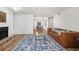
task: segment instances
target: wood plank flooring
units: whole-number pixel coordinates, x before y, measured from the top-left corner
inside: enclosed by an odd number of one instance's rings
[[[18,42],[22,40],[22,38],[26,35],[24,34],[20,35],[14,35],[6,38],[2,40],[0,40],[0,51],[10,51],[16,46]],[[76,51],[74,50],[79,51],[79,48],[74,49],[76,48],[64,48],[68,51]]]
[[[7,37],[8,40],[3,42],[2,46],[1,44],[0,47],[0,51],[11,51],[16,45],[20,40],[21,42],[21,39],[25,36],[23,35],[14,35],[13,37],[9,39]]]

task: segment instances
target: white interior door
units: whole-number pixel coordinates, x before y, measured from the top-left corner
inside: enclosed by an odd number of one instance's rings
[[[15,34],[33,34],[33,15],[20,14],[16,15],[14,17],[14,30]]]

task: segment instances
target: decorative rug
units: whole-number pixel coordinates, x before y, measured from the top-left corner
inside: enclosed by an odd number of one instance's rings
[[[65,49],[53,39],[49,36],[47,35],[44,36],[44,39],[36,39],[36,36],[34,35],[27,35],[29,36],[26,35],[21,42],[19,42],[13,50],[14,51],[64,51]]]

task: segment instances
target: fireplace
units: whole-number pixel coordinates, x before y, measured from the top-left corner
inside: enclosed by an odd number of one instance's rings
[[[0,40],[2,40],[4,38],[8,37],[8,27],[0,27]]]

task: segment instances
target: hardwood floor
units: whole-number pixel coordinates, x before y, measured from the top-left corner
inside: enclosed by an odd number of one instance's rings
[[[18,42],[22,40],[22,38],[26,35],[24,34],[20,35],[14,35],[6,38],[2,40],[0,40],[0,51],[10,51],[15,47]],[[74,50],[79,51],[79,48],[74,49],[76,48],[66,48],[67,51],[76,51]]]
[[[41,30],[33,29],[33,34],[36,34],[36,32],[40,33],[47,34],[47,31],[44,29]]]
[[[20,40],[21,42],[21,38],[25,37],[23,36],[25,35],[14,35],[13,37],[7,38],[5,38],[9,40],[3,41],[0,45],[0,51],[11,51],[16,45]],[[0,40],[0,42],[1,42],[1,41]]]
[[[79,51],[79,48],[66,48],[68,52],[69,51]]]

